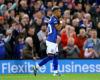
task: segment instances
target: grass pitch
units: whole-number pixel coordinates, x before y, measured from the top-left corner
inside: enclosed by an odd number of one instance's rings
[[[0,75],[0,80],[100,80],[100,74],[62,74],[60,77],[54,76],[51,74],[37,74],[36,78],[33,74],[6,74],[8,75],[4,74],[6,75]]]

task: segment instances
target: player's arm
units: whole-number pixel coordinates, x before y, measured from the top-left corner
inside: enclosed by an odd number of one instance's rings
[[[55,24],[55,28],[58,30],[61,30],[62,28],[62,21],[59,22],[61,23]]]

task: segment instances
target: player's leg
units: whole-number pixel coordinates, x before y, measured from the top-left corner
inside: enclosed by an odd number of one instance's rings
[[[52,60],[54,55],[50,53],[49,53],[47,57],[42,60],[39,64],[40,67],[47,63],[48,61]]]
[[[58,44],[56,44],[55,47],[55,54],[53,58],[53,64],[54,72],[54,76],[58,75],[59,77],[60,75],[60,74],[58,70]]]
[[[58,74],[58,59],[57,55],[54,55],[53,62],[54,74],[54,76],[57,72]]]
[[[43,60],[43,61],[39,63],[39,65],[40,67],[47,63],[49,61],[53,59],[54,58],[55,48],[55,44],[51,42],[47,41],[46,42],[47,48],[47,52],[48,56],[44,59]]]
[[[55,45],[53,43],[46,41],[47,48],[47,52],[48,56],[41,61],[38,65],[33,67],[34,73],[35,77],[36,76],[37,70],[40,68],[49,61],[53,59],[54,55],[53,52],[54,54],[55,49]]]
[[[49,61],[53,59],[54,55],[52,54],[48,54],[48,56],[42,60],[39,64],[33,67],[34,73],[35,77],[39,68],[40,68]]]
[[[58,70],[58,56],[56,54],[53,59],[53,62],[54,74],[52,75],[56,76],[60,76],[60,74]]]

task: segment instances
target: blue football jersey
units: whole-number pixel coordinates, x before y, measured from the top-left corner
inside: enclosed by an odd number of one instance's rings
[[[48,29],[47,27],[48,31],[47,41],[49,41],[55,43],[56,43],[56,41],[58,33],[57,28],[56,30],[55,25],[59,23],[59,20],[54,16],[53,15],[50,19],[49,23],[48,24]]]

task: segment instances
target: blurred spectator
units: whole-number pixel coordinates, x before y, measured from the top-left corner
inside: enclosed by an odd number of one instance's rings
[[[24,37],[23,35],[19,35],[17,38],[15,46],[14,55],[14,59],[22,59],[22,55],[24,46],[25,46]]]
[[[70,10],[65,10],[63,16],[63,21],[62,19],[63,25],[64,26],[66,26],[66,24],[70,24],[71,22],[71,17]]]
[[[68,32],[69,28],[68,30],[69,27],[67,26],[62,30],[61,35],[61,41],[63,48],[67,45],[68,41]]]
[[[3,40],[3,34],[0,34],[0,59],[5,59],[7,52],[5,46],[5,42]]]
[[[19,12],[23,12],[29,15],[29,13],[28,13],[30,9],[28,9],[28,7],[27,0],[21,0],[19,4]]]
[[[85,25],[86,29],[94,27],[93,26],[93,24],[91,20],[91,15],[88,13],[84,15],[84,21],[83,21]]]
[[[93,48],[95,51],[99,56],[100,58],[100,46],[99,48],[100,44],[100,39],[98,38],[97,37],[97,31],[93,29],[91,32],[91,38],[90,38],[87,40],[86,41],[84,45],[84,49],[86,49],[89,44],[93,44]]]
[[[40,42],[40,46],[41,58],[45,57],[46,55],[46,40],[47,30],[46,25],[42,25],[41,29],[37,34]]]
[[[31,26],[31,28],[30,26],[27,33],[27,37],[25,38],[30,37],[32,38],[32,42],[31,46],[33,43],[34,47],[34,56],[33,54],[34,58],[34,59],[38,59],[40,55],[41,55],[39,49],[40,51],[40,42],[37,36],[37,34],[35,34],[35,28]]]
[[[70,37],[68,40],[68,44],[65,49],[64,47],[65,52],[66,50],[67,58],[79,58],[79,56],[78,56],[80,52],[80,51],[77,45],[74,44],[74,38]]]
[[[80,29],[79,24],[79,19],[77,18],[72,20],[72,24],[75,29],[76,34],[78,34]]]
[[[33,24],[35,28],[35,32],[36,34],[40,31],[42,23],[43,15],[41,11],[39,11],[35,13]]]
[[[31,37],[27,37],[25,41],[25,48],[23,49],[23,53],[22,58],[25,59],[35,59],[34,54],[33,41]]]
[[[90,12],[92,16],[92,20],[94,24],[95,27],[100,20],[100,14],[99,16],[100,12],[100,6],[98,6],[95,4],[91,7]]]
[[[4,40],[5,42],[5,46],[7,54],[7,59],[14,59],[14,54],[13,49],[14,51],[13,47],[14,49],[14,43],[13,45],[14,40],[12,31],[13,30],[9,29],[7,30],[6,31],[6,35]]]
[[[67,46],[69,37],[73,37],[74,39],[74,43],[77,44],[77,36],[75,32],[75,28],[69,25],[65,25],[67,26],[62,30],[61,35],[61,40],[63,48]]]
[[[46,2],[46,7],[47,9],[51,9],[53,7],[53,3],[52,0],[50,0]]]
[[[80,56],[80,58],[84,58],[84,49],[83,51],[84,42],[86,41],[87,37],[86,32],[84,28],[80,29],[80,31],[78,35],[77,36],[77,45],[80,50],[79,58]]]
[[[91,43],[89,44],[88,44],[85,50],[84,55],[85,58],[98,58],[99,56],[93,48],[93,44]]]

